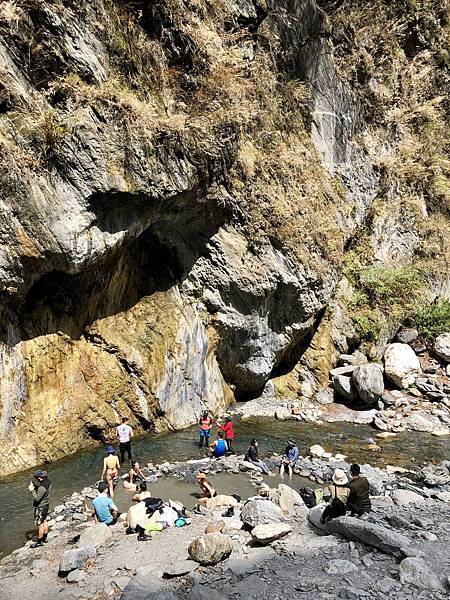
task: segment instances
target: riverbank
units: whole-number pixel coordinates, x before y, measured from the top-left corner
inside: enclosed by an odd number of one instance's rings
[[[287,439],[293,438],[297,441],[301,454],[307,453],[308,448],[319,440],[328,452],[347,454],[349,461],[364,462],[383,467],[390,464],[413,468],[429,462],[437,463],[448,458],[448,438],[434,436],[427,433],[405,432],[385,439],[377,437],[377,433],[371,426],[335,423],[309,423],[291,420],[281,421],[265,418],[240,420],[235,418],[237,438],[235,445],[238,453],[244,453],[252,436],[259,438],[262,454],[265,458],[283,449]],[[0,484],[0,557],[23,545],[34,531],[30,496],[26,490],[31,474],[27,472],[4,478]],[[59,503],[61,498],[79,491],[89,482],[95,481],[100,477],[104,448],[93,448],[63,460],[44,466],[49,472],[52,483],[51,510]],[[143,465],[149,461],[160,465],[169,455],[173,461],[184,461],[195,458],[204,458],[205,452],[198,449],[196,427],[168,434],[159,434],[136,439],[133,444],[135,455]]]
[[[311,592],[318,598],[380,598],[388,594],[397,599],[420,597],[439,600],[445,597],[450,556],[450,462],[406,472],[394,467],[383,469],[365,465],[363,471],[370,481],[374,512],[354,524],[345,517],[337,534],[317,529],[309,520],[316,522],[313,511],[308,511],[296,493],[281,485],[278,475],[265,480],[273,490],[263,489],[265,508],[260,515],[272,512],[272,522],[280,522],[292,530],[287,535],[266,545],[257,544],[242,521],[252,501],[239,503],[232,518],[222,516],[224,508],[190,515],[192,524],[182,528],[170,528],[156,535],[151,541],[139,542],[136,535],[126,535],[122,522],[104,531],[86,521],[80,510],[96,493],[91,487],[71,495],[55,512],[48,545],[35,551],[25,545],[0,562],[1,597],[20,600],[32,594],[34,598],[118,598],[139,600],[163,591],[174,595],[163,597],[198,599],[291,597],[310,598]],[[156,477],[183,481],[195,490],[195,473],[204,469],[212,480],[225,472],[232,477],[246,477],[257,495],[262,478],[254,474],[242,475],[239,457],[231,457],[217,461],[193,461],[155,465],[151,470]],[[209,525],[223,521],[223,535],[231,545],[231,556],[214,566],[202,566],[188,558],[187,549],[194,539],[202,536]],[[340,457],[320,458],[311,454],[298,460],[290,488],[298,489],[306,476],[317,485],[328,480],[336,466],[347,469],[349,465]],[[96,547],[80,567],[69,574],[58,574],[61,558],[68,549],[82,549],[67,543],[80,533]],[[276,471],[280,458],[276,455],[270,459],[271,467]],[[234,489],[220,489],[221,493],[233,493]],[[370,529],[377,527],[375,538]]]

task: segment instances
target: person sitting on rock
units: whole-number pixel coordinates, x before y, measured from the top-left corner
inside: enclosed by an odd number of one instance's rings
[[[348,486],[350,490],[347,502],[347,509],[351,512],[351,516],[361,517],[364,513],[371,511],[371,503],[369,493],[369,483],[366,477],[361,476],[361,470],[359,464],[352,464],[350,467],[351,480]]]
[[[233,453],[232,445],[235,438],[235,434],[234,429],[230,415],[225,415],[225,424],[220,426],[220,422],[216,422],[216,424],[224,433],[227,446],[227,453]]]
[[[215,458],[219,458],[225,456],[228,448],[226,441],[224,439],[224,432],[219,430],[218,435],[218,439],[209,447],[212,451],[212,456]]]
[[[321,523],[323,524],[334,518],[341,516],[345,516],[346,512],[346,505],[350,491],[347,485],[348,483],[348,478],[343,469],[336,469],[333,474],[332,481],[328,487],[330,498],[329,502],[321,516]]]
[[[93,501],[93,505],[95,512],[94,518],[97,523],[104,523],[109,526],[114,525],[117,521],[119,515],[118,510],[110,496],[108,494],[108,483],[102,480],[98,485],[99,494]]]
[[[216,496],[216,492],[211,483],[207,479],[205,473],[199,472],[196,477],[201,491],[200,499],[207,498],[212,498]]]
[[[299,451],[294,441],[292,440],[288,440],[287,445],[285,449],[281,460],[280,471],[280,475],[281,479],[284,479],[284,473],[285,469],[287,469],[290,481],[292,478],[293,472],[293,468],[299,456]]]
[[[145,481],[141,481],[138,486],[138,493],[137,493],[132,497],[132,501],[136,502],[140,502],[146,499],[151,497],[151,493],[147,488],[147,484]]]
[[[253,438],[247,451],[245,455],[244,460],[252,464],[262,471],[264,474],[269,475],[270,473],[269,467],[259,458],[259,446],[257,438]]]
[[[130,470],[126,478],[123,482],[123,488],[130,490],[137,490],[137,480],[145,480],[145,476],[140,467],[139,462],[134,461]]]
[[[103,464],[103,469],[101,477],[103,479],[107,482],[109,490],[109,494],[111,498],[114,496],[114,481],[117,477],[119,472],[120,466],[119,459],[115,454],[115,450],[113,446],[108,446],[106,450],[107,455],[104,459]]]

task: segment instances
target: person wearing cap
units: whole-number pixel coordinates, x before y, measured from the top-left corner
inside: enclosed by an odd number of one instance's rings
[[[196,476],[201,492],[200,499],[207,498],[212,498],[216,496],[216,492],[211,483],[207,479],[205,473],[199,472]]]
[[[225,437],[225,441],[227,445],[227,453],[233,453],[232,444],[235,438],[235,434],[233,425],[232,420],[230,415],[225,415],[225,424],[221,425],[217,420],[216,424],[219,428],[223,432]]]
[[[47,542],[48,530],[47,516],[49,509],[49,495],[51,487],[51,483],[45,470],[38,470],[34,475],[28,487],[29,492],[33,495],[34,519],[35,524],[38,528],[38,540],[29,547],[33,548],[38,548]]]
[[[96,522],[100,523],[104,523],[109,526],[114,525],[117,521],[119,515],[118,510],[110,496],[108,494],[108,483],[102,480],[97,487],[99,494],[93,501],[93,505],[95,513],[94,516]]]
[[[369,483],[366,477],[361,476],[361,470],[359,464],[351,464],[350,469],[351,480],[348,486],[350,490],[347,502],[347,509],[351,511],[351,516],[361,517],[364,513],[371,511],[371,503],[369,493]]]
[[[287,445],[284,451],[281,462],[280,467],[280,475],[281,479],[284,479],[284,473],[285,469],[287,469],[290,481],[292,478],[293,472],[293,468],[299,456],[299,451],[294,441],[292,440],[288,440]]]
[[[114,497],[114,480],[118,475],[120,467],[120,463],[118,458],[115,454],[115,450],[113,446],[108,446],[106,450],[107,455],[104,459],[103,464],[103,469],[101,479],[103,479],[107,482],[109,490],[109,494],[111,498]]]
[[[325,523],[333,519],[346,514],[346,504],[351,490],[347,486],[348,482],[348,478],[344,470],[337,468],[334,472],[332,478],[332,483],[329,484],[328,491],[330,497],[329,502],[321,517],[321,523]]]

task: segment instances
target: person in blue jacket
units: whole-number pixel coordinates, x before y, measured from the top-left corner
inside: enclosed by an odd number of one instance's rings
[[[293,479],[292,478],[293,472],[293,468],[299,456],[299,451],[294,441],[288,439],[287,445],[284,451],[281,462],[280,469],[280,476],[282,480],[284,477],[284,472],[286,468],[289,475],[289,480]]]
[[[210,446],[214,458],[219,458],[225,455],[227,451],[228,447],[227,443],[224,439],[224,432],[219,430],[218,435],[218,439]]]

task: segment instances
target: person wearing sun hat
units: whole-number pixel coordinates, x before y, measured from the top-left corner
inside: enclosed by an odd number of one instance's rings
[[[211,483],[207,479],[205,472],[199,472],[196,476],[201,492],[200,498],[212,498],[217,494]]]
[[[348,482],[348,478],[344,470],[336,468],[332,476],[332,483],[329,484],[328,489],[330,500],[321,517],[321,522],[325,523],[332,519],[346,514],[346,504],[351,490],[347,486]]]

